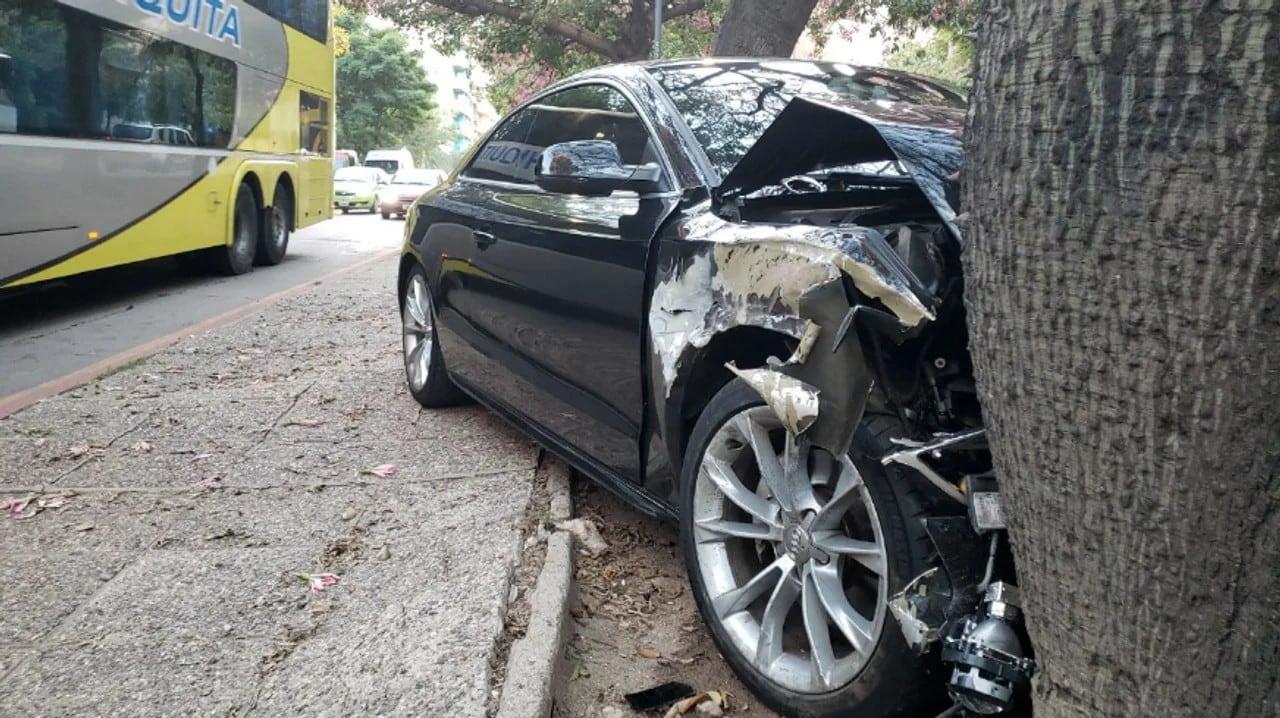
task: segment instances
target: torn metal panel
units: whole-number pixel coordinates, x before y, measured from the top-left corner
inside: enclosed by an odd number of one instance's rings
[[[712,214],[705,214],[685,224],[686,239],[713,243],[715,247],[715,264],[722,288],[744,296],[754,294],[775,294],[781,309],[797,310],[800,295],[813,286],[839,277],[841,273],[848,275],[860,293],[884,303],[906,326],[915,326],[935,318],[932,307],[926,305],[927,297],[912,284],[910,272],[898,264],[900,260],[875,229],[859,226],[827,227],[799,224],[734,224]]]
[[[816,335],[807,360],[802,363],[785,365],[779,368],[782,372],[820,390],[818,417],[808,431],[808,438],[811,445],[824,449],[834,456],[843,456],[847,452],[855,430],[863,415],[873,382],[874,373],[867,363],[860,341],[847,341],[838,343],[835,331],[822,331]],[[800,314],[820,326],[838,326],[850,304],[842,282],[837,280],[811,287],[800,299]]]
[[[940,572],[939,567],[934,567],[916,577],[900,592],[891,597],[888,603],[889,609],[898,622],[908,646],[918,655],[922,655],[935,643],[940,639],[941,624],[945,617],[930,607],[932,584]]]
[[[801,310],[801,298],[815,287],[837,283],[846,275],[859,292],[884,304],[906,327],[918,326],[935,318],[933,309],[905,271],[894,263],[899,259],[873,229],[858,227],[825,228],[807,225],[747,225],[730,223],[709,213],[701,213],[681,226],[681,238],[699,245],[693,256],[660,272],[650,305],[649,326],[654,350],[661,365],[666,397],[678,378],[680,364],[696,350],[705,347],[715,335],[735,327],[750,326],[772,330],[801,340],[796,362],[806,362],[817,335],[812,333],[814,320]],[[837,326],[849,305],[841,290],[839,313],[831,326]]]
[[[924,459],[925,455],[940,455],[939,452],[951,450],[961,450],[978,446],[985,448],[985,429],[980,429],[950,434],[939,434],[930,442],[921,444],[916,442],[894,441],[900,445],[917,444],[887,455],[880,460],[885,465],[896,463],[912,468],[947,496],[960,503],[967,505],[970,499],[954,485],[938,474]]]
[[[755,390],[782,422],[784,427],[795,436],[806,431],[818,417],[819,409],[819,391],[799,380],[788,376],[774,369],[739,369],[731,362],[726,365],[730,370]]]

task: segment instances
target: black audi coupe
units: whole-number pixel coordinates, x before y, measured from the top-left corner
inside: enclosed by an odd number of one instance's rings
[[[1036,665],[1018,612],[1016,581],[969,356],[956,198],[965,98],[954,90],[910,74],[807,60],[713,60],[611,65],[564,80],[517,107],[471,150],[452,176],[410,209],[398,279],[405,365],[410,393],[428,408],[472,398],[492,409],[585,474],[645,511],[676,521],[694,597],[720,651],[745,684],[772,708],[793,716],[1030,715],[1029,681]]]

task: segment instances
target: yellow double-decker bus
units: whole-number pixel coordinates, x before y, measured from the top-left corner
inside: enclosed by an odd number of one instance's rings
[[[185,252],[230,275],[282,261],[292,231],[332,216],[334,55],[329,0],[0,0],[0,289]]]

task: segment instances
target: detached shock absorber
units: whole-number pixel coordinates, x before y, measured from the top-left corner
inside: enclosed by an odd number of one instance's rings
[[[987,586],[983,602],[976,613],[958,624],[950,636],[943,637],[942,660],[953,667],[948,689],[957,706],[979,715],[994,715],[1013,709],[1017,695],[1030,689],[1030,680],[1036,669],[1034,660],[1026,656],[1016,586],[1002,582],[995,582]]]

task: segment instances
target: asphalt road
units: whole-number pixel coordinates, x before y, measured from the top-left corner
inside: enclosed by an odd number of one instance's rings
[[[162,337],[262,298],[311,281],[356,262],[370,254],[400,245],[404,224],[401,220],[383,221],[378,215],[358,214],[344,215],[294,234],[285,260],[276,267],[259,268],[239,277],[190,276],[180,271],[175,260],[167,259],[93,273],[31,290],[11,290],[0,295],[0,398],[34,387],[156,338]]]

